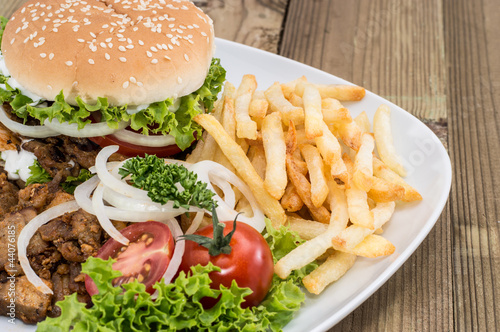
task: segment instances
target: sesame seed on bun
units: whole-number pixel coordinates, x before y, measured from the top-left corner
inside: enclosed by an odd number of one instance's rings
[[[214,49],[213,27],[211,19],[189,1],[172,0],[31,0],[15,12],[5,29],[1,49],[7,67],[11,76],[25,88],[47,100],[52,100],[63,90],[67,103],[76,104],[75,99],[78,95],[87,103],[96,102],[98,97],[106,97],[111,105],[142,105],[188,94],[198,89],[203,83],[210,65]]]

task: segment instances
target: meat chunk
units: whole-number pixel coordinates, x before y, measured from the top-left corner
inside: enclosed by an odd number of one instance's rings
[[[38,229],[43,240],[52,242],[65,259],[71,262],[83,262],[90,256],[95,254],[101,245],[102,230],[98,222],[96,217],[82,210],[62,216],[51,221]]]
[[[7,174],[1,171],[0,176],[0,218],[10,211],[12,207],[16,206],[18,202],[17,193],[20,189],[12,183],[7,180]]]
[[[0,269],[3,269],[7,271],[14,269],[14,265],[10,266],[11,264],[15,264],[17,261],[17,250],[12,251],[13,257],[9,257],[8,253],[9,251],[9,246],[17,245],[17,241],[20,233],[24,227],[30,220],[36,216],[36,211],[32,208],[27,208],[18,212],[10,213],[6,215],[0,223],[0,254]]]
[[[14,309],[16,318],[19,318],[26,323],[33,324],[43,320],[51,306],[52,294],[44,294],[38,290],[27,280],[26,276],[21,277],[8,279],[6,283],[0,283],[0,315],[9,316],[12,305],[11,304],[12,295],[15,295]],[[50,281],[44,280],[45,284],[51,288],[52,288],[52,284]],[[14,293],[12,293],[13,289],[14,285]]]
[[[87,169],[95,165],[95,159],[100,149],[100,147],[91,141],[85,138],[69,137],[63,137],[63,146],[65,154],[70,158],[78,163],[82,167]]]
[[[58,202],[64,202],[73,199],[73,196],[67,194],[58,186],[61,179],[61,175],[59,173],[52,181],[42,184],[34,183],[19,191],[18,196],[18,208],[34,207],[39,213],[54,205]],[[54,200],[58,200],[56,202],[52,203]]]

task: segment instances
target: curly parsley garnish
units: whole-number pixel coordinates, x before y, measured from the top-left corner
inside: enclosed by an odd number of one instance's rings
[[[133,186],[148,191],[148,196],[152,201],[163,204],[173,200],[174,208],[196,206],[201,208],[210,209],[216,202],[212,199],[215,193],[208,189],[206,183],[197,180],[197,174],[189,171],[185,166],[172,163],[167,163],[162,159],[154,155],[147,155],[144,157],[135,157],[126,161],[119,171],[122,178],[129,176]]]

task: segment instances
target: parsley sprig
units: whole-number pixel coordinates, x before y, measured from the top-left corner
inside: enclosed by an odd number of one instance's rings
[[[146,153],[145,157],[135,157],[126,161],[119,171],[122,178],[129,176],[133,186],[148,191],[148,196],[152,201],[163,204],[173,200],[174,208],[189,208],[190,205],[202,208],[209,209],[216,203],[213,199],[215,193],[208,189],[206,183],[197,180],[197,174],[189,171],[185,166],[172,163],[165,163],[164,160],[154,155],[147,155]]]

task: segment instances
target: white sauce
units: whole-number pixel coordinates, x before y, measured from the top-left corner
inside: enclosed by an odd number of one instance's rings
[[[35,155],[31,152],[21,149],[20,153],[16,150],[10,150],[2,151],[0,156],[5,162],[4,170],[8,173],[9,180],[16,180],[20,179],[25,181],[31,176],[31,172],[29,167],[33,165],[35,160],[37,159]]]
[[[18,88],[21,92],[24,95],[28,97],[33,100],[32,106],[34,106],[40,102],[43,98],[42,97],[35,94],[25,88],[18,83],[14,78],[10,77],[7,81],[8,85],[9,85],[13,88]],[[0,73],[5,76],[10,76],[10,73],[5,63],[4,58],[0,51]],[[1,88],[6,89],[6,87],[3,83],[2,85],[0,85]]]
[[[181,98],[175,98],[172,105],[168,108],[170,112],[174,113],[179,109],[181,101]]]
[[[140,105],[128,105],[127,108],[126,112],[131,115],[139,112],[147,108],[148,108],[149,104],[142,104]]]

